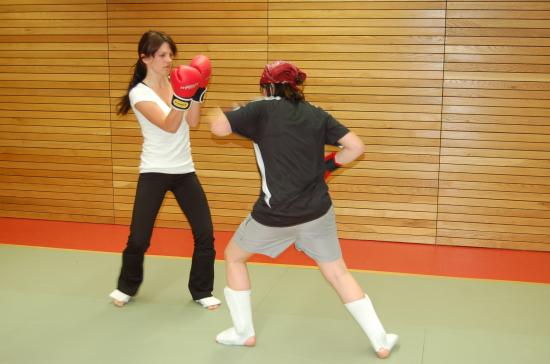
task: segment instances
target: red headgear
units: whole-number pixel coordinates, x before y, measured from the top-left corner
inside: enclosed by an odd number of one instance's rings
[[[293,89],[297,89],[297,84],[302,84],[305,80],[307,75],[291,63],[284,61],[275,61],[266,65],[261,76],[260,85],[265,84],[273,83],[274,84],[282,84],[286,83],[290,85]]]

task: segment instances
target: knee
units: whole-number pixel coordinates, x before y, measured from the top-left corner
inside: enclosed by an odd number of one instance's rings
[[[350,272],[346,269],[341,267],[332,267],[329,269],[323,270],[323,274],[327,280],[331,283],[336,283],[340,282],[344,279],[349,276]]]
[[[137,255],[141,254],[145,254],[150,244],[150,243],[149,239],[141,239],[130,236],[128,242],[126,249],[124,251],[125,254]]]
[[[207,238],[209,239],[199,240],[195,240],[194,247],[194,254],[205,255],[210,255],[215,254],[214,239],[212,238]]]
[[[232,263],[236,261],[235,258],[234,254],[232,254],[227,247],[224,251],[224,259],[226,263]]]
[[[214,245],[214,234],[212,229],[210,228],[203,228],[205,229],[195,230],[193,232],[194,244],[196,248],[203,249],[212,249]]]
[[[246,262],[246,259],[245,259],[234,252],[229,247],[225,249],[224,254],[224,259],[227,265],[228,264],[242,264]]]

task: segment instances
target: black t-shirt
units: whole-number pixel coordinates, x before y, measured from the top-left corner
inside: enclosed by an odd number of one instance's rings
[[[241,135],[253,141],[258,166],[262,179],[260,195],[253,208],[252,217],[261,224],[278,227],[296,225],[316,219],[325,214],[332,204],[324,178],[325,169],[324,158],[324,144],[338,145],[337,141],[350,131],[325,111],[307,102],[294,103],[277,97],[250,102],[245,106],[226,113],[233,132]]]

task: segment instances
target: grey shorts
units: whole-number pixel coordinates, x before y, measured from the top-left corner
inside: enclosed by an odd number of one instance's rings
[[[246,251],[265,255],[275,258],[285,250],[293,243],[299,251],[302,251],[317,262],[330,262],[339,259],[342,255],[337,235],[335,216],[332,206],[326,214],[319,218],[305,223],[287,227],[272,227],[260,224],[249,215],[240,225],[232,239],[237,245]]]

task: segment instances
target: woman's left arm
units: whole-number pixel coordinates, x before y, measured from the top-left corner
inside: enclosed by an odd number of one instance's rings
[[[185,115],[185,119],[189,125],[190,127],[194,127],[198,126],[200,122],[201,112],[201,106],[202,104],[198,102],[191,102],[191,104],[190,108],[186,110]]]

